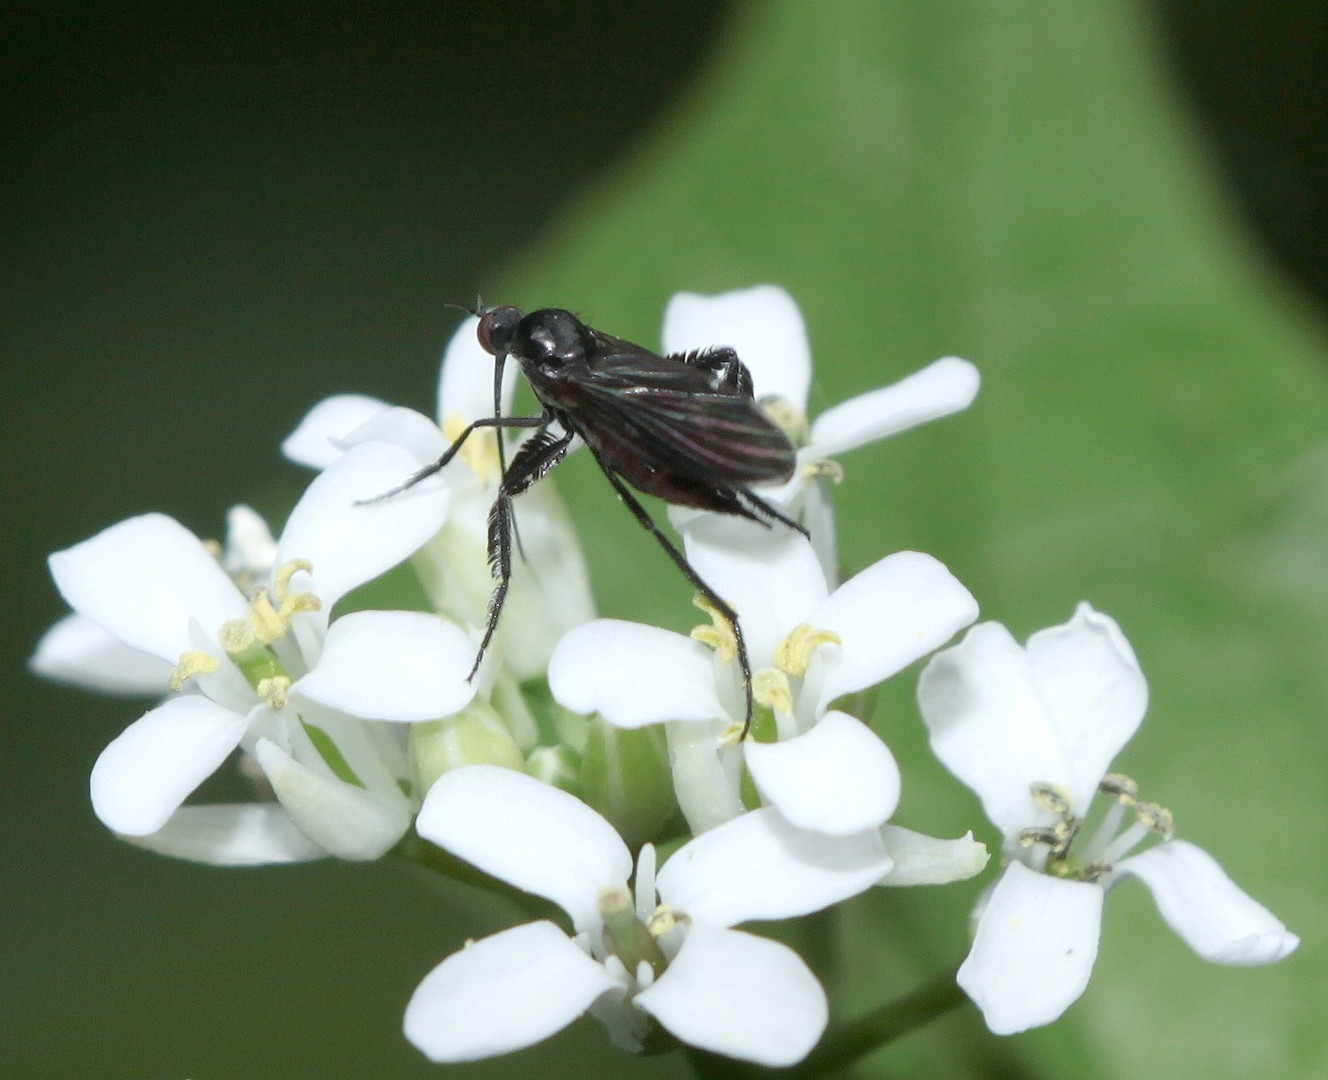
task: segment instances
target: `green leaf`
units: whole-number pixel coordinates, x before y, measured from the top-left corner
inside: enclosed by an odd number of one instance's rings
[[[949,352],[977,362],[985,385],[972,411],[847,456],[839,502],[844,564],[858,568],[908,546],[937,554],[1018,637],[1067,618],[1080,598],[1117,617],[1135,647],[1153,690],[1150,717],[1117,766],[1175,812],[1180,834],[1212,851],[1236,880],[1310,942],[1328,930],[1323,846],[1328,634],[1328,402],[1318,345],[1229,216],[1156,56],[1157,47],[1133,7],[1099,2],[1051,5],[768,2],[750,5],[707,78],[647,145],[545,238],[503,297],[519,304],[569,306],[608,332],[656,345],[664,302],[678,288],[709,292],[771,280],[787,287],[803,307],[818,364],[811,411],[896,379]],[[1054,1076],[1300,1077],[1323,1069],[1322,962],[1311,947],[1272,969],[1235,970],[1204,965],[1164,928],[1142,890],[1131,885],[1110,896],[1098,970],[1086,995],[1055,1028],[998,1044],[968,1012],[871,1059],[885,1075],[978,1076],[1013,1056]],[[975,884],[906,895],[873,895],[847,907],[832,994],[850,1016],[918,986],[963,955]],[[686,627],[689,589],[580,459],[558,474],[589,548],[605,612]],[[951,836],[969,827],[995,842],[975,803],[928,756],[907,672],[884,689],[876,723],[899,755],[905,778],[901,823]]]

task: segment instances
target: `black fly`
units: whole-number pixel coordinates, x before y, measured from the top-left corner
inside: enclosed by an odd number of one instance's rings
[[[774,522],[805,532],[800,525],[755,495],[748,485],[786,482],[796,467],[795,451],[786,435],[755,403],[751,376],[731,347],[662,356],[586,325],[565,309],[543,309],[524,315],[515,307],[501,306],[482,313],[477,330],[480,345],[495,358],[495,416],[473,421],[439,459],[379,499],[401,492],[445,467],[477,428],[536,428],[505,468],[489,520],[489,557],[497,583],[489,606],[487,626],[471,674],[473,678],[496,629],[512,576],[513,500],[563,460],[575,436],[581,437],[621,500],[656,539],[694,587],[733,628],[745,697],[744,737],[751,724],[753,707],[750,663],[736,612],[699,576],[676,545],[658,527],[628,486],[675,504],[748,518],[766,526]],[[544,411],[537,417],[500,416],[498,393],[507,357],[516,358]]]

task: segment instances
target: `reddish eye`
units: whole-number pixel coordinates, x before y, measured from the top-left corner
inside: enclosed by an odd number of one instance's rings
[[[522,316],[517,308],[510,306],[499,306],[485,313],[480,319],[477,329],[477,337],[484,350],[494,356],[504,356],[508,354]]]

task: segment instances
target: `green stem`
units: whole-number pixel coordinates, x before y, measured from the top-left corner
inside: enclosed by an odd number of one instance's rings
[[[769,1069],[698,1050],[688,1049],[689,1061],[696,1075],[707,1080],[754,1080],[759,1077],[777,1077],[783,1080],[808,1080],[828,1074],[920,1027],[968,1000],[955,982],[956,971],[950,969],[916,991],[829,1031],[812,1053],[799,1064],[783,1069]]]

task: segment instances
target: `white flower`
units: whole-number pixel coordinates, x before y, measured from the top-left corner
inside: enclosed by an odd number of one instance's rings
[[[1271,913],[1235,886],[1208,853],[1172,836],[1171,815],[1157,805],[1140,801],[1132,781],[1107,774],[1108,765],[1142,722],[1148,689],[1130,646],[1113,620],[1082,603],[1068,624],[1037,632],[1022,649],[1000,623],[976,625],[959,645],[935,655],[922,674],[917,695],[935,753],[952,773],[979,795],[986,813],[1002,832],[1008,865],[980,909],[974,944],[959,972],[959,984],[982,1010],[990,1030],[1003,1035],[1052,1022],[1083,993],[1096,959],[1104,894],[1124,878],[1134,876],[1145,882],[1167,923],[1204,959],[1225,964],[1267,964],[1287,956],[1299,942]],[[1080,841],[1080,830],[1094,794],[1100,790],[1114,800],[1092,835]],[[1126,854],[1152,833],[1163,841],[1137,855]]]
[[[438,423],[419,413],[361,395],[337,395],[316,404],[282,445],[289,459],[316,469],[325,468],[351,446],[380,440],[405,448],[414,459],[410,467],[382,490],[391,490],[421,468],[436,462],[472,421],[493,415],[494,357],[481,348],[476,337],[476,317],[462,322],[446,349],[438,381]],[[542,675],[552,648],[563,632],[595,616],[587,569],[569,516],[550,484],[535,484],[516,503],[517,528],[524,557],[513,560],[513,578],[500,627],[492,645],[520,681]],[[436,475],[451,497],[446,524],[411,561],[437,610],[467,626],[484,627],[494,583],[488,561],[488,517],[500,478],[496,436],[482,428],[471,435],[457,458]],[[509,415],[519,366],[510,362],[505,369],[501,402],[503,415]],[[423,489],[399,494],[388,501],[428,497]]]
[[[812,372],[811,352],[803,320],[795,302],[783,288],[762,285],[709,297],[679,292],[670,301],[664,317],[663,340],[665,352],[674,353],[725,345],[733,347],[752,375],[757,399],[763,401],[793,438],[798,458],[798,470],[786,484],[757,493],[800,519],[808,528],[829,578],[836,572],[834,520],[827,481],[840,475],[834,456],[967,408],[977,394],[980,378],[974,364],[949,356],[891,385],[863,394],[824,411],[810,426],[805,413]],[[687,516],[675,514],[675,522]]]
[[[683,846],[655,873],[653,847],[645,845],[635,870],[635,896],[629,888],[632,855],[610,824],[573,796],[517,772],[479,764],[447,773],[432,787],[416,824],[421,835],[505,882],[556,903],[572,920],[572,938],[548,920],[519,926],[470,945],[442,962],[419,985],[406,1010],[404,1025],[408,1039],[435,1062],[471,1061],[517,1050],[549,1037],[588,1010],[606,1024],[616,1045],[639,1052],[654,1021],[684,1043],[767,1066],[793,1065],[808,1053],[825,1029],[826,999],[815,977],[797,955],[781,944],[731,929],[745,920],[786,918],[817,911],[866,889],[891,867],[889,858],[875,833],[834,840],[798,832],[770,811],[754,811]]]
[[[209,547],[173,519],[157,513],[129,519],[49,558],[53,578],[75,613],[44,638],[33,664],[41,673],[104,689],[106,669],[124,661],[135,690],[171,695],[117,737],[100,755],[90,780],[94,810],[109,828],[155,850],[223,863],[286,861],[331,853],[350,858],[376,858],[408,828],[413,805],[399,788],[405,769],[404,749],[389,729],[363,720],[408,722],[452,714],[465,705],[474,691],[465,680],[474,648],[465,632],[418,612],[356,612],[328,624],[329,611],[344,594],[395,565],[437,530],[446,511],[446,497],[356,506],[411,465],[407,453],[383,444],[356,448],[313,482],[293,511],[273,553],[265,554],[259,531],[247,515],[232,518],[232,535],[245,534],[231,563],[242,578],[253,574],[270,555],[274,565],[252,597],[246,597]],[[238,746],[253,755],[283,805],[201,807],[180,805]]]
[[[878,683],[939,646],[977,617],[977,604],[969,593],[934,557],[905,551],[884,558],[832,592],[807,538],[784,526],[768,529],[736,519],[707,515],[692,520],[686,532],[686,554],[701,578],[735,608],[748,647],[758,707],[770,711],[778,742],[725,739],[744,718],[744,701],[727,625],[703,628],[699,635],[719,649],[659,628],[603,619],[572,630],[559,644],[550,662],[550,687],[558,702],[580,713],[598,712],[610,723],[627,729],[667,721],[678,801],[695,833],[741,814],[740,781],[743,759],[764,799],[798,827],[840,835],[878,826],[891,815],[899,798],[899,771],[886,745],[859,720],[828,708],[835,699]]]

